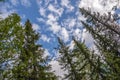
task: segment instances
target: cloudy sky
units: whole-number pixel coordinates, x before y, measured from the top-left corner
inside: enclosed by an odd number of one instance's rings
[[[76,39],[81,40],[85,39],[87,45],[91,45],[92,41],[93,41],[88,32],[83,28],[81,23],[80,22],[81,20],[85,20],[85,18],[81,15],[79,11],[79,7],[83,7],[86,8],[90,7],[94,11],[100,12],[102,14],[111,11],[113,14],[114,12],[112,9],[114,5],[119,4],[120,6],[120,3],[116,2],[118,3],[114,2],[117,0],[6,0],[6,2],[1,2],[0,5],[0,12],[2,12],[2,14],[0,14],[0,17],[4,18],[8,16],[9,14],[14,13],[14,12],[19,14],[20,15],[22,24],[28,19],[30,20],[33,26],[33,29],[40,33],[41,35],[41,37],[39,41],[43,46],[46,50],[45,53],[53,56],[57,52],[53,49],[58,46],[57,39],[57,37],[61,37],[65,43],[70,43],[72,49],[73,43],[71,40],[71,37],[75,35]],[[58,66],[57,62],[53,61],[51,64],[56,68],[55,66]],[[57,74],[62,73],[58,71]],[[120,10],[118,11],[119,13],[120,11]],[[56,70],[58,70],[57,68]]]

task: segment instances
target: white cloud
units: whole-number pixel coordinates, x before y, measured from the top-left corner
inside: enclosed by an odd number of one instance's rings
[[[60,17],[62,14],[64,9],[62,8],[57,8],[53,5],[51,3],[48,7],[48,11],[49,9],[50,11],[55,13],[59,15]]]
[[[80,7],[85,7],[83,8],[88,9],[88,7],[93,11],[98,12],[102,13],[101,14],[109,12],[115,13],[114,12],[112,9],[114,6],[118,4],[117,0],[81,0],[79,6]]]
[[[52,68],[53,71],[56,71],[54,72],[57,76],[61,76],[63,79],[64,75],[64,74],[68,73],[60,68],[62,67],[60,66],[58,61],[53,60],[53,61],[50,62],[50,64]],[[61,80],[61,79],[62,78],[58,79]]]
[[[85,43],[89,48],[93,46],[94,45],[94,41],[93,43],[94,39],[93,40],[92,35],[87,31],[85,30],[87,29],[83,29],[82,37],[82,41],[85,41]]]
[[[63,41],[67,42],[69,39],[69,34],[67,30],[65,29],[67,28],[62,27],[60,32],[61,36],[61,37],[63,40]]]
[[[61,30],[61,26],[59,25],[57,21],[58,17],[52,14],[50,14],[46,17],[48,17],[47,24],[50,25],[50,26],[49,30],[53,31],[54,34],[56,34]]]
[[[69,27],[74,27],[76,23],[76,19],[71,19],[71,21],[69,23]]]
[[[62,0],[61,3],[62,6],[68,7],[69,3],[69,0]]]
[[[49,29],[52,31],[53,31],[54,34],[56,34],[61,30],[61,26],[57,24],[59,23],[57,22],[49,22],[51,26]]]
[[[66,27],[68,29],[72,29],[74,26],[75,28],[76,22],[77,24],[76,19],[72,18],[68,18],[66,19],[62,22],[62,26]]]
[[[75,45],[74,41],[72,40],[69,45],[69,49],[72,50],[73,50],[73,49]]]
[[[51,21],[57,21],[58,17],[52,14],[49,14],[48,16],[48,20]]]
[[[50,37],[49,39],[46,35],[42,35],[41,38],[43,41],[48,42],[50,41]]]
[[[45,17],[46,15],[46,9],[42,7],[40,7],[39,12],[41,16]]]
[[[69,12],[73,11],[74,7],[70,4],[70,0],[61,0],[61,5],[67,8],[67,12]]]
[[[22,5],[28,7],[32,6],[31,5],[30,0],[20,0]]]
[[[45,22],[45,19],[41,18],[36,18],[38,22]]]
[[[57,17],[52,14],[48,15],[48,17],[47,24],[50,25],[49,30],[53,31],[54,35],[55,33],[56,35],[61,37],[65,42],[69,40],[69,34],[67,30],[66,29],[66,28],[60,26],[57,21]]]
[[[4,18],[3,19],[7,17],[9,16],[7,15],[11,15],[9,14],[14,13],[14,9],[13,11],[10,11],[2,12],[2,14],[0,14],[0,18]]]
[[[48,56],[50,56],[50,54],[48,50],[46,49],[44,49],[44,53],[42,57],[45,58]]]
[[[40,28],[38,24],[33,23],[32,26],[33,30],[39,30]]]
[[[40,8],[41,7],[47,7],[48,5],[51,1],[52,0],[36,0],[36,2]],[[44,4],[45,5],[43,5],[43,4]],[[42,6],[41,6],[41,5],[42,5]]]
[[[4,19],[4,18],[8,17],[8,15],[12,14],[10,13],[15,13],[16,11],[14,8],[13,10],[11,5],[7,3],[3,3],[2,5],[1,3],[0,13],[1,11],[0,17]]]
[[[82,30],[81,30],[78,28],[74,30],[73,34],[76,40],[80,40],[82,37]]]

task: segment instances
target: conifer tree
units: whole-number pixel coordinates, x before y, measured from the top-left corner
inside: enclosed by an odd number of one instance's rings
[[[36,43],[39,38],[39,34],[34,31],[31,24],[29,20],[27,20],[25,24],[24,35],[24,40],[23,49],[21,49],[20,60],[19,64],[17,65],[15,69],[13,69],[14,77],[18,80],[49,80],[47,79],[51,80],[55,80],[56,78],[56,77],[53,73],[49,71],[50,67],[47,63],[48,59],[43,58],[43,55],[44,51],[42,47],[40,47],[42,46]]]
[[[75,65],[76,61],[72,59],[76,58],[76,56],[74,56],[78,54],[72,54],[74,53],[68,49],[70,48],[67,46],[66,45],[63,41],[62,43],[62,41],[59,37],[58,39],[59,43],[60,44],[59,49],[60,56],[58,62],[59,60],[59,62],[62,67],[62,69],[68,72],[68,74],[65,74],[65,78],[63,79],[74,80],[80,80],[81,76],[80,78],[79,73],[77,69],[77,65],[76,64]]]
[[[16,14],[11,14],[11,15],[4,19],[1,19],[0,22],[0,80],[4,80],[5,78],[9,78],[11,77],[12,69],[11,71],[12,66],[16,64],[15,61],[17,61],[17,58],[16,58],[19,53],[20,53],[22,46],[21,44],[23,44],[23,39],[24,41],[23,37],[23,33],[22,33],[23,31],[22,26],[20,24],[20,17]]]
[[[80,10],[85,17],[87,18],[86,22],[82,22],[84,26],[92,35],[95,40],[95,43],[97,47],[98,48],[100,53],[101,53],[103,62],[106,63],[108,68],[106,70],[111,74],[106,74],[108,79],[108,77],[112,80],[118,80],[120,79],[119,75],[120,77],[120,62],[119,64],[120,60],[120,28],[119,23],[116,22],[119,21],[119,17],[117,17],[114,15],[113,15],[110,13],[102,15],[101,15],[98,13],[93,13],[89,10],[86,10],[82,8]]]
[[[32,26],[29,20],[27,20],[26,24],[25,22],[25,26],[21,26],[20,21],[20,17],[16,14],[11,14],[11,15],[4,19],[1,19],[0,22],[0,80],[7,80],[5,79],[12,80],[56,80],[57,78],[50,70],[50,65],[47,63],[50,61],[48,57],[43,57],[44,51],[44,50],[37,42],[39,38],[39,34],[35,32],[32,28]]]
[[[63,67],[61,68],[69,73],[65,74],[65,79],[72,80],[88,80],[86,79],[91,80],[108,79],[110,78],[106,78],[106,75],[107,73],[105,69],[106,69],[106,65],[104,62],[103,64],[99,56],[95,54],[94,53],[94,52],[88,49],[84,43],[84,42],[77,41],[74,39],[73,39],[75,44],[74,48],[71,50],[70,51],[69,46],[65,46],[67,45],[59,39],[60,48],[59,49],[60,56],[58,60],[60,64]]]
[[[60,45],[59,46],[59,52],[60,56],[58,61],[64,70],[68,71],[68,74],[65,75],[65,78],[69,80],[107,80],[119,80],[120,78],[120,57],[120,27],[118,23],[117,22],[119,18],[114,15],[110,14],[112,13],[105,14],[101,16],[99,13],[92,12],[84,9],[80,9],[83,15],[87,18],[86,21],[81,21],[83,25],[90,33],[93,37],[95,41],[95,44],[97,48],[99,53],[97,54],[94,53],[94,51],[89,49],[84,43],[85,42],[78,41],[74,39],[73,38],[75,45],[73,49],[74,50],[69,50],[69,46],[68,46],[63,42],[59,39],[58,40]],[[99,54],[101,55],[98,55]]]

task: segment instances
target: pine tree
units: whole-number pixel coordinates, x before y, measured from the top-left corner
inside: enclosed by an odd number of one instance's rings
[[[72,51],[69,48],[62,40],[58,39],[60,45],[59,46],[59,52],[60,56],[58,61],[62,67],[62,69],[66,70],[69,73],[65,75],[65,79],[72,80],[110,80],[118,80],[120,79],[119,75],[120,76],[119,70],[120,70],[120,49],[120,27],[118,23],[117,22],[119,18],[114,15],[113,15],[110,13],[109,12],[107,16],[105,13],[102,17],[99,13],[93,13],[84,9],[80,9],[83,15],[87,18],[86,21],[81,21],[84,26],[90,33],[93,37],[95,41],[95,44],[97,48],[100,55],[94,53],[94,50],[90,50],[84,43],[85,42],[78,41],[74,39],[73,38],[75,45]]]
[[[22,47],[21,43],[22,45],[24,38],[23,40],[23,35],[22,30],[23,32],[22,26],[20,24],[20,17],[16,14],[11,14],[11,15],[4,19],[1,19],[0,22],[0,80],[5,80],[3,79],[11,77],[12,69],[11,71],[12,66],[16,64],[15,61],[17,61],[17,58],[16,57],[18,53],[19,53],[21,48],[22,48]]]
[[[55,80],[58,78],[49,70],[51,69],[49,64],[47,63],[50,61],[48,57],[43,57],[44,51],[44,50],[41,45],[40,46],[37,42],[39,38],[39,34],[35,32],[32,28],[32,26],[29,20],[28,19],[24,26],[23,27],[20,23],[20,17],[16,14],[11,14],[11,15],[4,19],[1,19],[0,22],[0,80],[7,80],[5,79],[14,80],[49,80]]]
[[[87,18],[86,23],[85,21],[83,22],[82,20],[82,22],[84,26],[92,35],[95,40],[95,44],[99,50],[100,54],[101,52],[102,58],[104,63],[106,63],[108,68],[106,70],[111,74],[106,74],[106,78],[108,78],[108,77],[112,80],[118,80],[120,79],[119,75],[120,76],[120,50],[119,52],[120,46],[120,27],[118,23],[116,22],[120,19],[114,15],[113,15],[110,13],[102,15],[101,15],[98,13],[93,13],[89,10],[86,10],[82,8],[81,10],[80,8],[80,10],[85,17]]]
[[[109,78],[106,74],[110,73],[106,70],[109,70],[106,68],[108,68],[106,64],[107,63],[104,63],[101,59],[101,57],[96,54],[95,54],[93,50],[91,50],[87,47],[86,46],[84,43],[85,42],[76,41],[74,38],[75,46],[76,44],[75,48],[75,52],[79,53],[79,55],[82,55],[82,58],[79,58],[80,62],[79,65],[83,65],[80,70],[80,73],[84,73],[82,76],[81,80],[87,80],[85,79],[94,80],[109,80]]]
[[[74,60],[73,59],[77,56],[74,56],[78,54],[73,54],[73,52],[69,50],[69,47],[64,44],[66,43],[62,42],[63,41],[59,38],[58,37],[59,45],[60,43],[59,50],[60,56],[58,62],[59,60],[59,62],[62,67],[62,69],[68,72],[68,74],[65,74],[65,78],[63,79],[74,80],[80,80],[81,76],[80,78],[78,71],[76,67],[78,65],[74,64],[77,62]]]
[[[84,43],[84,42],[77,41],[74,39],[73,38],[75,45],[73,49],[74,50],[70,50],[68,45],[67,47],[66,44],[59,39],[60,48],[59,49],[60,56],[58,60],[60,64],[63,67],[61,68],[69,73],[65,74],[65,79],[72,80],[88,80],[86,79],[90,80],[109,79],[107,78],[106,77],[106,73],[107,75],[105,68],[106,70],[106,65],[104,62],[103,64],[99,56],[97,55],[92,51],[88,49]]]
[[[47,63],[48,59],[43,58],[43,55],[44,51],[42,47],[40,47],[42,46],[36,43],[39,38],[39,34],[35,32],[32,28],[32,26],[29,20],[27,20],[25,24],[24,35],[24,40],[23,49],[21,51],[20,57],[20,61],[18,65],[17,65],[15,69],[13,69],[14,77],[18,80],[49,80],[47,79],[51,80],[55,80],[56,78],[56,77],[53,73],[49,71],[50,67]]]

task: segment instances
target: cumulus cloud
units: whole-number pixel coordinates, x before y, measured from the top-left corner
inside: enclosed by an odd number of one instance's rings
[[[78,28],[74,30],[73,35],[74,36],[76,40],[80,40],[82,37],[82,30],[81,30]]]
[[[63,12],[63,8],[56,8],[55,5],[50,4],[48,7],[48,8],[50,11],[55,13],[59,15],[60,16],[61,16]]]
[[[65,29],[67,28],[62,27],[61,30],[60,34],[62,35],[60,36],[63,40],[63,41],[67,42],[69,39],[69,34],[67,30]]]
[[[52,14],[50,14],[47,16],[49,21],[57,21],[58,17],[51,13]]]
[[[54,60],[50,62],[51,68],[52,66],[52,71],[54,71],[54,73],[58,76],[59,76],[63,78],[64,76],[64,74],[68,73],[60,68],[62,67],[60,66],[58,61]],[[58,79],[61,80],[61,79],[62,78]]]
[[[67,12],[69,12],[73,11],[74,7],[70,4],[70,0],[61,0],[61,4],[62,6],[67,8]]]
[[[40,0],[37,0],[37,3],[39,7],[39,12],[42,17],[43,15],[43,18],[38,18],[36,19],[40,22],[43,22],[48,25],[48,28],[46,28],[54,33],[52,34],[58,35],[56,36],[62,37],[62,38],[66,43],[69,39],[71,34],[72,36],[74,33],[75,27],[79,27],[75,25],[78,23],[77,19],[79,18],[68,17],[64,18],[63,15],[64,13],[68,14],[66,13],[69,12],[74,11],[75,7],[73,6],[72,5],[70,0],[64,0],[58,1],[61,3],[57,3],[59,2],[56,0],[45,0],[44,2]],[[60,21],[59,23],[59,19],[61,19],[64,21]]]
[[[44,50],[43,58],[47,58],[45,57],[50,56],[50,54],[48,50],[49,49],[44,49]]]
[[[40,28],[38,24],[33,23],[32,26],[33,30],[39,30]]]
[[[39,12],[41,16],[45,17],[46,15],[46,9],[42,7],[40,7]]]
[[[72,40],[69,45],[69,49],[72,50],[74,49],[75,44],[73,40]]]
[[[68,29],[73,29],[71,28],[75,27],[76,23],[76,19],[74,18],[67,18],[69,19],[65,19],[61,24],[63,26],[67,28]]]
[[[82,41],[85,41],[85,43],[89,48],[93,46],[94,45],[93,41],[95,40],[91,37],[93,36],[87,31],[85,30],[87,29],[83,29],[82,37]]]
[[[60,31],[61,27],[58,23],[57,21],[58,17],[52,14],[50,14],[46,17],[48,17],[47,24],[50,25],[50,28],[48,28],[52,31],[53,31],[54,34],[56,34]]]
[[[11,8],[13,7],[8,3],[3,3],[2,5],[1,3],[0,14],[1,12],[0,17],[4,19],[4,18],[8,17],[8,15],[12,14],[10,13],[15,13],[16,11],[16,10]]]
[[[81,0],[79,6],[80,7],[82,8],[83,7],[86,9],[88,9],[88,6],[92,11],[99,12],[102,14],[105,13],[110,12],[114,13],[114,11],[112,10],[114,6],[116,6],[119,2],[116,0]],[[119,5],[118,4],[118,6],[119,6]]]
[[[54,34],[58,34],[58,33],[61,29],[61,27],[58,23],[58,22],[47,21],[47,23],[51,26],[48,28],[52,31],[53,31]]]
[[[45,42],[49,42],[50,40],[51,39],[47,36],[43,34],[42,33],[41,40],[43,40]]]

